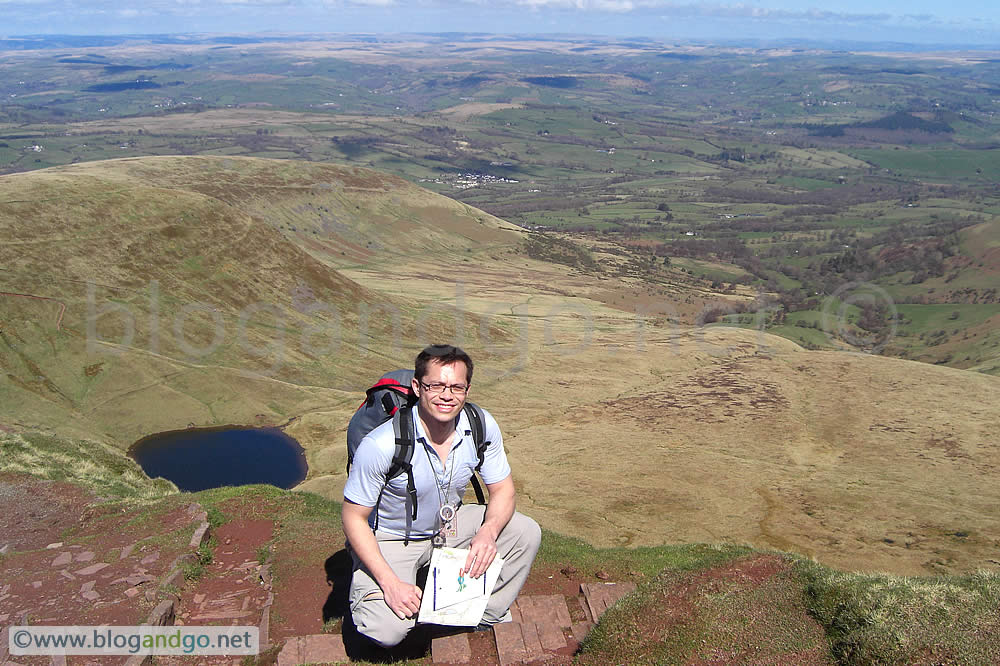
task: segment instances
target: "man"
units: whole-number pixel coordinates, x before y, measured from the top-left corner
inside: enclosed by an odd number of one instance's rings
[[[468,418],[463,409],[471,384],[474,363],[464,351],[451,345],[431,345],[416,357],[412,390],[419,399],[412,408],[415,446],[411,462],[417,497],[417,515],[407,533],[406,474],[385,482],[396,445],[392,420],[372,430],[358,446],[344,492],[343,525],[355,562],[349,599],[352,615],[359,632],[385,648],[398,644],[414,626],[423,591],[415,585],[417,570],[429,562],[436,538],[444,537],[445,546],[471,549],[463,570],[473,578],[480,578],[498,555],[505,561],[479,628],[485,628],[509,618],[509,610],[526,579],[540,543],[540,529],[535,521],[515,511],[515,488],[497,422],[484,410],[485,441],[489,442],[480,472],[489,492],[488,506],[460,504],[479,459]],[[440,517],[457,506],[450,526]]]

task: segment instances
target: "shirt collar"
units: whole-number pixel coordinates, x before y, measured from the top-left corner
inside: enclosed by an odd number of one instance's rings
[[[458,436],[456,437],[452,448],[458,446],[463,440],[465,435],[471,432],[471,427],[468,420],[468,417],[463,408],[455,422],[457,427],[455,429]],[[422,441],[426,445],[429,441],[420,418],[417,404],[412,406],[412,415],[415,428],[415,436],[418,441]]]

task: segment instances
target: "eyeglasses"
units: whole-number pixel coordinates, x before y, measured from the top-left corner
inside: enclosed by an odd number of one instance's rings
[[[467,393],[469,386],[461,384],[450,385],[441,383],[435,383],[427,384],[421,381],[420,384],[424,391],[432,395],[437,395],[442,393],[447,389],[451,391],[452,395],[457,396],[463,396]]]

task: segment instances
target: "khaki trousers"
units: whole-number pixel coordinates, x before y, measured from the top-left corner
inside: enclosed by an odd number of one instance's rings
[[[484,613],[483,622],[493,624],[501,620],[515,600],[526,580],[541,541],[541,530],[534,520],[516,511],[497,539],[497,556],[505,559],[500,575]],[[399,644],[416,623],[415,617],[402,620],[385,604],[381,589],[353,552],[354,564],[349,599],[352,616],[358,631],[380,645],[390,647]],[[384,558],[400,579],[415,585],[418,569],[429,563],[433,547],[430,539],[405,542],[399,537],[376,530],[375,535]],[[457,536],[448,538],[446,546],[456,548],[467,548],[483,521],[486,507],[478,504],[463,505],[458,510]]]

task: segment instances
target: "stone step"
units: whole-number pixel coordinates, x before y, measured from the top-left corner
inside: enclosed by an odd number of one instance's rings
[[[522,632],[520,623],[512,622],[495,625],[493,629],[499,658],[501,666],[507,666],[527,661],[528,653]]]
[[[564,595],[555,595],[532,595],[519,597],[511,609],[513,622],[494,625],[494,633],[499,660],[502,666],[524,662],[543,661],[553,657],[557,651],[568,647],[564,630],[572,630],[573,624]]]
[[[432,661],[436,664],[464,664],[472,661],[472,653],[467,634],[462,633],[453,635],[434,638],[432,642]]]
[[[578,649],[592,628],[595,626],[593,622],[588,621],[574,622],[571,629],[575,644],[574,649]]]
[[[514,620],[526,623],[544,624],[554,626],[558,628],[569,628],[572,623],[564,595],[539,595],[523,596],[518,599],[511,610]]]
[[[624,596],[635,589],[635,584],[630,582],[621,583],[581,583],[581,592],[585,598],[593,621],[597,622],[602,614]]]
[[[323,663],[349,663],[341,634],[320,634],[294,637],[287,640],[278,656],[277,666],[296,666],[300,664]]]
[[[557,595],[529,595],[518,598],[511,610],[513,621],[494,625],[493,634],[501,666],[550,660],[561,654],[565,660],[568,651],[578,647],[595,624],[589,619],[578,622],[572,621],[566,597]],[[347,663],[348,659],[341,636],[336,633],[295,637],[287,640],[278,657],[277,666],[295,666],[308,663]],[[593,584],[581,584],[581,605],[596,620],[609,607],[636,587],[633,583],[597,583]],[[468,632],[434,638],[431,644],[432,661],[436,664],[467,664],[473,661]]]

